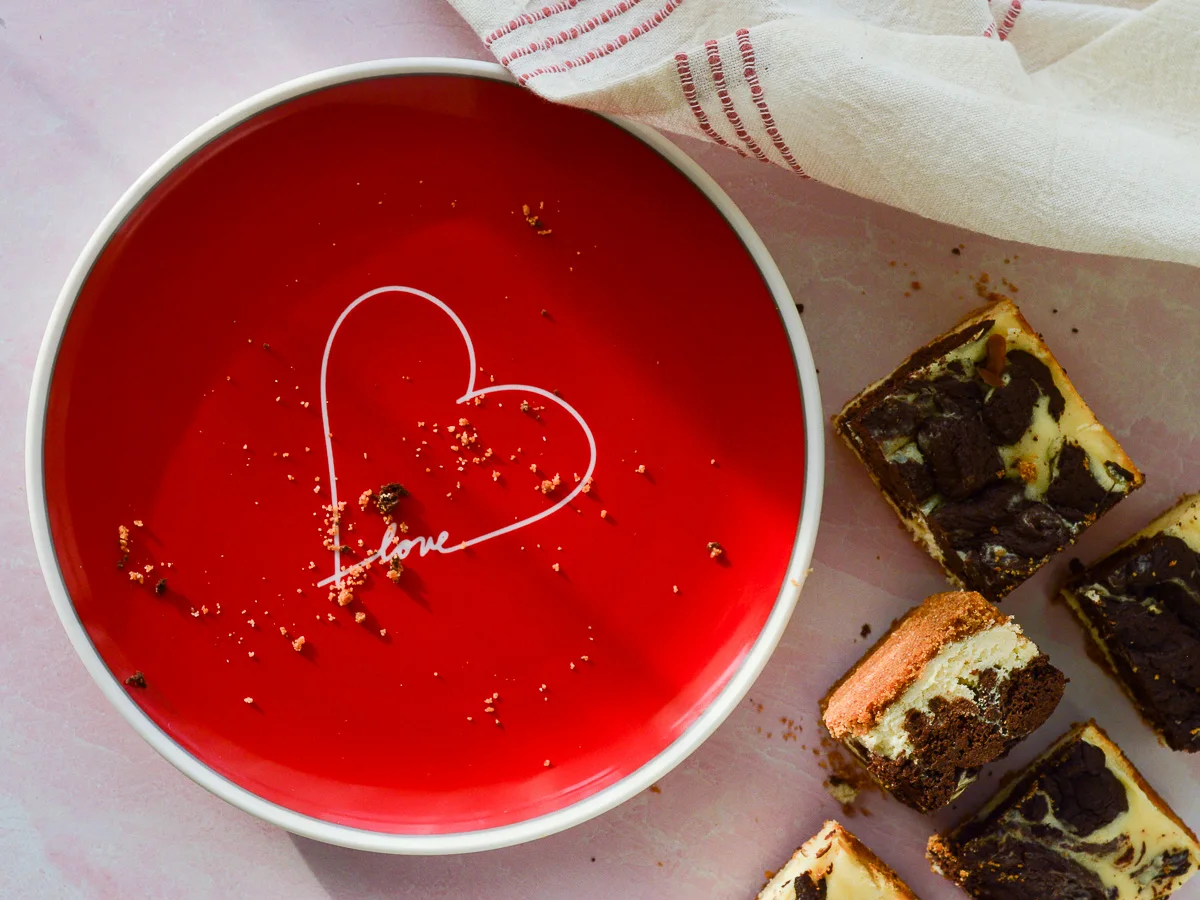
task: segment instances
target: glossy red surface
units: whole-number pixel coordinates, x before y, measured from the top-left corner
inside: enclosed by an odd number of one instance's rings
[[[805,458],[801,399],[790,346],[768,289],[740,240],[696,187],[638,139],[593,114],[550,106],[505,83],[451,76],[405,76],[348,84],[290,101],[233,129],[175,170],[119,229],[92,270],[66,330],[51,383],[45,448],[47,494],[54,545],[79,617],[116,678],[143,671],[148,685],[133,698],[181,746],[221,774],[270,801],[328,821],[394,833],[447,833],[502,825],[561,808],[605,788],[651,759],[693,723],[743,660],[777,599],[799,519]],[[315,585],[334,570],[321,525],[330,487],[320,410],[321,362],[331,328],[354,298],[383,285],[407,285],[438,297],[459,316],[477,354],[476,389],[515,382],[559,393],[589,425],[597,446],[594,487],[549,517],[455,553],[410,554],[397,585],[375,566],[344,608]],[[362,490],[399,480],[411,491],[396,510],[412,537],[447,532],[446,548],[547,509],[572,490],[590,462],[585,430],[555,401],[519,389],[460,404],[470,372],[464,337],[444,310],[412,293],[373,296],[346,317],[329,352],[328,407],[340,497],[348,502],[340,537],[360,557],[379,545],[384,519],[356,502]],[[118,524],[131,527],[132,553],[119,570]],[[540,236],[521,213],[527,203],[553,233]],[[544,496],[538,485],[558,473],[562,484]]]

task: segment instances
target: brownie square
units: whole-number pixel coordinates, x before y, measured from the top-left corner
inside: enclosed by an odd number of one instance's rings
[[[828,820],[817,835],[807,841],[771,879],[758,895],[758,900],[918,900],[911,891],[889,867],[837,822]]]
[[[930,838],[927,853],[934,869],[979,900],[1160,900],[1169,896],[1195,873],[1200,857],[1196,837],[1168,807],[1096,724],[1090,721],[1071,730],[970,819],[948,834]]]
[[[821,701],[823,720],[830,733],[860,759],[877,782],[903,803],[922,812],[932,812],[951,802],[975,779],[981,767],[1001,757],[1049,718],[1062,696],[1066,679],[1015,623],[977,593],[952,592],[933,595],[899,619],[856,666]]]
[[[952,329],[912,355],[894,372],[850,401],[834,419],[834,428],[865,464],[872,478],[913,535],[943,567],[952,583],[997,602],[1076,538],[1102,514],[1145,480],[1112,436],[1098,422],[1038,334],[1033,331],[1011,300],[1005,299],[974,312]]]
[[[1200,493],[1185,498],[1100,561],[1085,569],[1073,560],[1075,573],[1062,592],[1145,720],[1171,749],[1192,752],[1200,750]]]

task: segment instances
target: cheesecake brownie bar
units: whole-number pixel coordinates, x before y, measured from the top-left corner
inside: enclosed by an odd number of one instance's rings
[[[1012,302],[1005,299],[977,311],[907,359],[897,370],[850,401],[834,420],[835,429],[863,461],[874,481],[913,535],[943,567],[952,582],[997,602],[1144,480],[1142,475],[1088,408],[1038,334],[1034,332]]]
[[[915,896],[893,871],[836,821],[828,821],[816,836],[807,841],[773,877],[758,895],[758,900],[918,900]]]
[[[1085,569],[1073,562],[1076,572],[1062,592],[1102,652],[1114,673],[1145,719],[1171,749],[1194,752],[1200,749],[1200,494],[1188,496],[1102,560]]]
[[[1061,699],[1066,679],[1016,624],[975,592],[952,592],[933,595],[900,619],[822,701],[823,720],[831,735],[858,757],[877,781],[903,803],[924,813],[944,807],[974,780],[981,767],[1007,754],[1012,747],[1045,722]]]
[[[1194,874],[1200,859],[1196,837],[1173,813],[1093,721],[1075,727],[972,818],[945,836],[932,837],[927,852],[934,869],[980,900],[1159,900],[1172,894]]]

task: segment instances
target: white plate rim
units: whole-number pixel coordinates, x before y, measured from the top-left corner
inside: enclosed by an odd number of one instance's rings
[[[820,517],[824,479],[825,432],[816,368],[801,320],[782,275],[748,220],[713,179],[676,145],[649,127],[610,116],[604,116],[658,152],[706,195],[744,243],[775,300],[793,352],[804,407],[805,453],[804,498],[788,571],[767,621],[733,676],[704,712],[674,741],[639,769],[592,795],[560,809],[509,825],[458,833],[405,835],[352,827],[310,817],[264,799],[220,775],[174,742],[136,703],[104,663],[73,608],[51,539],[45,490],[44,443],[48,396],[58,351],[76,299],[93,266],[114,233],[154,187],[174,169],[225,131],[272,107],[305,94],[352,81],[399,75],[430,74],[464,75],[514,83],[514,79],[499,64],[465,59],[417,57],[368,61],[316,72],[270,88],[236,105],[203,124],[160,157],[130,187],[100,223],[73,266],[53,308],[35,365],[27,417],[26,484],[35,547],[53,604],[72,645],[103,694],[145,741],[170,763],[202,787],[241,810],[301,836],[354,849],[397,854],[434,855],[476,852],[524,843],[571,828],[608,811],[651,786],[693,753],[734,710],[765,666],[789,622],[810,567]]]

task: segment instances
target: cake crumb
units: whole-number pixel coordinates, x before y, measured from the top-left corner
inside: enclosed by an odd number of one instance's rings
[[[646,470],[645,464],[641,464],[634,470],[638,474],[644,474]]]
[[[981,378],[990,387],[1000,387],[1004,385],[1003,374],[1006,362],[1007,342],[1006,338],[1001,334],[993,333],[988,338],[986,344],[986,364],[977,370]]]
[[[608,514],[606,509],[602,509],[600,512],[600,516],[602,519],[606,519]]]
[[[154,589],[155,595],[161,596],[165,594],[167,589],[167,582],[165,578],[160,578],[155,585]]]
[[[709,552],[710,558],[715,559],[724,553],[724,548],[718,542],[710,541],[706,546]]]
[[[301,651],[306,642],[306,639],[302,634],[291,642],[294,651],[299,652]]]
[[[680,593],[680,589],[678,585],[673,585],[672,587],[673,593],[677,594]]]
[[[147,683],[144,675],[140,670],[136,670],[133,674],[125,679],[124,683],[128,686],[141,689],[146,689]]]
[[[1017,462],[1017,471],[1022,480],[1027,483],[1033,483],[1037,481],[1038,477],[1038,468],[1035,462],[1029,459],[1022,459]]]
[[[243,700],[245,704],[250,705],[254,703],[254,699],[249,696],[245,696]]]
[[[554,563],[553,563],[551,567],[555,572],[559,572],[560,570],[560,564],[556,562]]]
[[[376,506],[380,513],[388,514],[397,506],[401,498],[409,496],[409,492],[400,483],[390,483],[382,486],[373,498]]]
[[[378,631],[381,637],[385,637],[387,636],[387,632],[386,628],[382,628]]]
[[[840,804],[848,806],[858,798],[859,790],[850,782],[836,775],[832,775],[822,784],[827,792]]]
[[[144,575],[140,572],[133,571],[129,573],[129,578],[130,580],[139,584],[143,584],[145,579],[144,580]]]
[[[365,612],[360,611],[356,612],[354,618],[356,623],[360,624],[365,621],[367,617]]]
[[[389,561],[386,577],[394,583],[398,582],[404,570],[404,568],[398,557],[393,557]]]

